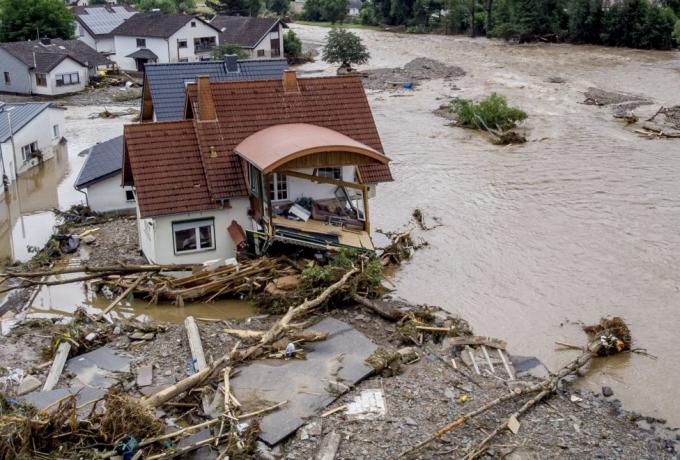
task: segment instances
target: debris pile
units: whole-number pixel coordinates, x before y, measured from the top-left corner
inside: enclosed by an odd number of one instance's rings
[[[365,72],[364,85],[367,89],[380,90],[389,88],[412,87],[425,80],[438,79],[451,79],[461,77],[465,75],[465,71],[461,68],[457,66],[450,66],[438,61],[428,58],[420,57],[409,62],[402,68],[388,68],[372,69]]]

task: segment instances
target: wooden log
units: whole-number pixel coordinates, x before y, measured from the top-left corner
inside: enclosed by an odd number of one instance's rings
[[[198,327],[196,322],[193,316],[189,316],[185,318],[184,324],[187,332],[189,344],[193,359],[196,364],[196,370],[201,371],[207,368],[207,365]]]
[[[336,431],[330,431],[323,439],[316,457],[317,460],[334,460],[340,445],[341,437]]]
[[[187,377],[173,385],[160,391],[141,401],[143,405],[152,408],[158,407],[178,395],[193,388],[198,385],[204,382],[211,376],[213,372],[221,368],[228,360],[228,356],[224,356],[218,360],[211,363],[211,365],[200,371]]]
[[[508,346],[506,342],[502,340],[483,336],[463,336],[459,337],[446,338],[445,345],[449,347],[458,346],[477,346],[482,345],[499,349],[504,349]],[[446,328],[440,328],[447,330]]]
[[[230,335],[232,335],[242,339],[256,338],[260,338],[264,335],[265,331],[243,330],[239,329],[235,329],[225,328],[224,332]]]
[[[388,302],[382,301],[371,300],[357,294],[354,294],[352,297],[355,301],[367,307],[384,319],[396,322],[400,321],[405,315],[403,312],[389,304]]]
[[[66,341],[62,341],[59,345],[49,373],[43,387],[42,391],[51,391],[56,385],[60,377],[69,354],[72,345]]]
[[[0,288],[0,293],[5,293],[17,289],[21,289],[34,286],[50,286],[82,282],[105,277],[116,274],[115,272],[104,272],[97,274],[85,275],[80,277],[68,278],[57,280],[34,280],[22,277],[14,277],[20,280],[21,282],[11,286],[7,286],[1,289]]]
[[[0,276],[17,277],[21,277],[28,278],[50,276],[72,273],[105,273],[112,272],[120,274],[129,274],[145,272],[172,271],[179,271],[190,270],[198,265],[194,264],[146,265],[128,265],[118,264],[120,265],[100,266],[91,266],[87,265],[75,266],[68,266],[56,269],[38,271],[26,272],[8,271]]]

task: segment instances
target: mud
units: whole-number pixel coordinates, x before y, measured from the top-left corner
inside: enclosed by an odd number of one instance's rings
[[[588,88],[642,96],[655,104],[634,110],[641,120],[652,115],[660,106],[671,107],[680,104],[680,53],[552,44],[511,45],[503,42],[462,37],[415,35],[355,30],[368,46],[372,60],[358,70],[400,67],[420,56],[463,68],[467,75],[453,81],[425,80],[413,91],[371,91],[369,99],[396,181],[378,186],[376,198],[371,201],[373,223],[386,230],[396,230],[415,206],[442,219],[443,226],[428,234],[429,247],[416,253],[413,260],[394,276],[398,294],[413,302],[437,304],[470,320],[477,333],[504,338],[515,353],[538,356],[553,370],[565,364],[572,352],[555,350],[554,341],[578,342],[582,334],[577,322],[592,324],[608,313],[623,316],[636,333],[633,346],[645,348],[659,359],[636,355],[618,356],[593,367],[583,385],[595,391],[608,384],[627,409],[670,420],[670,424],[680,425],[680,404],[674,382],[680,363],[680,350],[673,346],[680,324],[676,311],[680,298],[680,273],[676,267],[680,256],[680,191],[676,183],[680,172],[680,144],[677,139],[644,140],[612,116],[612,108],[582,104]],[[494,146],[477,133],[452,127],[431,112],[451,97],[482,98],[495,91],[506,96],[509,103],[528,112],[529,142],[507,147]],[[294,24],[290,27],[306,42],[321,46],[328,29]],[[301,67],[322,74],[335,74],[335,68],[321,61]]]

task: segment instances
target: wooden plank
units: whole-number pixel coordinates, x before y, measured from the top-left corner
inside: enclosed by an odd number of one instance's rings
[[[483,345],[494,348],[500,349],[504,349],[507,347],[507,343],[502,340],[488,337],[480,336],[464,336],[460,337],[447,338],[445,344],[450,347],[454,346],[458,346],[475,345],[473,346]]]
[[[497,349],[498,354],[501,360],[508,375],[510,380],[515,380],[515,377],[513,372],[512,371],[506,358],[503,350],[499,349]]]
[[[197,371],[201,371],[207,368],[207,364],[204,353],[197,324],[193,316],[188,316],[184,322],[188,337],[192,356],[196,364]]]
[[[334,460],[338,450],[341,439],[341,435],[334,431],[330,431],[323,439],[320,447],[316,457],[317,460]]]
[[[485,345],[481,345],[481,348],[484,356],[492,372],[495,374],[495,369],[488,353],[487,349]]]
[[[466,350],[473,365],[475,372],[479,375],[481,375],[481,373],[471,348],[467,346]]]
[[[367,186],[363,184],[356,183],[322,177],[307,174],[294,171],[278,171],[287,176],[294,177],[307,180],[313,182],[335,185],[354,189],[363,190],[367,188]]]
[[[58,348],[50,370],[43,387],[42,391],[51,391],[56,385],[60,377],[69,354],[72,345],[66,341],[62,341]]]

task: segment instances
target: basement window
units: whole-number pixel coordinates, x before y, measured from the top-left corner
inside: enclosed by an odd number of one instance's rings
[[[178,222],[172,224],[173,231],[175,254],[185,253],[212,250],[215,249],[214,234],[214,219],[206,219],[204,220]]]

